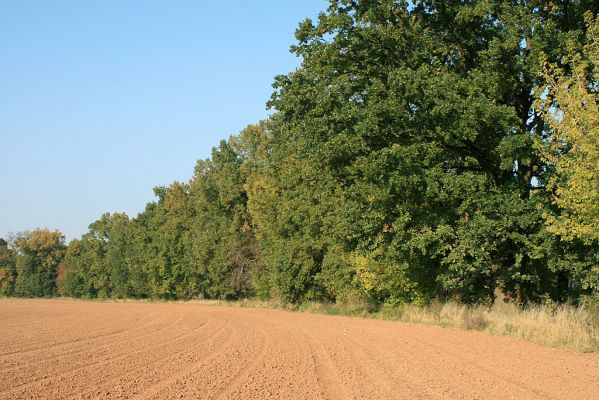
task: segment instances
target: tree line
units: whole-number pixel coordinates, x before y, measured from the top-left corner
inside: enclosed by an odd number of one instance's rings
[[[181,299],[204,298],[232,299],[254,297],[297,303],[305,300],[363,302],[374,306],[412,302],[424,304],[434,299],[490,304],[499,293],[517,304],[545,301],[574,302],[599,290],[599,138],[597,96],[599,78],[598,3],[591,1],[461,1],[333,0],[315,21],[306,18],[298,27],[292,51],[303,59],[299,69],[275,78],[270,117],[221,142],[208,159],[198,161],[191,181],[153,189],[156,197],[135,219],[121,213],[103,214],[82,237],[67,244],[59,231],[36,230],[0,243],[0,292],[6,295]]]

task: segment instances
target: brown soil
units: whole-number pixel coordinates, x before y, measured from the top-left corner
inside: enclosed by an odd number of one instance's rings
[[[108,398],[279,399],[346,399],[599,399],[599,355],[579,353],[539,346],[509,338],[462,330],[400,323],[267,310],[204,306],[196,304],[100,303],[63,300],[0,300],[0,399]]]

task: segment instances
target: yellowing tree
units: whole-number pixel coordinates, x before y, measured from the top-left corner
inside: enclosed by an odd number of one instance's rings
[[[559,215],[545,213],[548,229],[568,241],[579,239],[588,244],[599,239],[599,116],[597,92],[599,81],[599,20],[592,18],[589,14],[585,44],[582,51],[573,51],[564,60],[571,73],[567,74],[565,70],[554,65],[548,66],[545,70],[547,85],[541,92],[548,96],[539,100],[539,104],[543,108],[545,120],[553,132],[550,140],[539,143],[539,148],[546,161],[555,168],[555,172],[547,182],[547,189],[552,192],[554,202],[561,211]]]

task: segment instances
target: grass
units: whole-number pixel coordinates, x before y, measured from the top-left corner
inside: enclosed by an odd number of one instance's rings
[[[213,305],[226,305],[236,307],[283,309],[294,311],[347,316],[425,324],[479,331],[495,335],[509,336],[538,344],[584,352],[599,352],[599,308],[597,301],[585,306],[558,305],[554,304],[544,305],[534,305],[522,308],[510,303],[498,301],[492,306],[471,306],[450,302],[446,303],[434,302],[426,306],[408,304],[399,306],[385,307],[375,310],[359,304],[347,304],[308,302],[300,305],[287,305],[276,302],[268,302],[256,300],[243,300],[232,302],[201,300],[197,303]]]
[[[355,307],[334,304],[328,305],[312,304],[302,308],[307,311],[341,315],[360,316],[369,318],[435,325],[481,331],[495,335],[510,336],[538,344],[586,352],[599,352],[599,310],[587,306],[551,305],[537,305],[521,308],[509,303],[497,302],[492,307],[478,306],[469,306],[461,304],[434,302],[428,306],[408,305],[385,307],[377,311],[369,311],[359,306]]]
[[[495,335],[509,336],[538,344],[584,352],[599,352],[599,298],[580,306],[551,304],[543,305],[532,305],[522,309],[514,304],[498,301],[490,307],[486,306],[471,306],[450,302],[446,303],[434,302],[426,306],[407,304],[396,306],[385,306],[376,310],[363,304],[306,302],[299,305],[284,304],[276,301],[263,301],[252,299],[234,301],[208,300],[179,301],[207,305],[215,305],[237,307],[279,309],[292,311],[367,318],[451,327],[484,332]],[[153,301],[151,300],[115,300],[119,301]]]

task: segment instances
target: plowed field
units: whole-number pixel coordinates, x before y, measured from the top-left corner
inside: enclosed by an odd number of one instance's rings
[[[111,398],[176,399],[264,399],[268,398],[315,399],[599,399],[599,357],[595,354],[584,354],[538,346],[513,339],[454,329],[389,322],[258,309],[245,309],[188,304],[106,303],[62,300],[0,300],[0,399]]]

